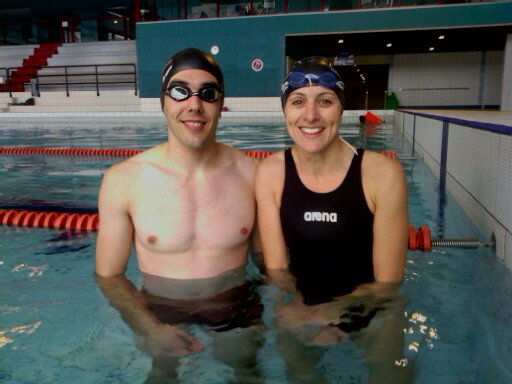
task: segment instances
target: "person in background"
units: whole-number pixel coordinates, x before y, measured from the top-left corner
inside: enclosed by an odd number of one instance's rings
[[[379,348],[383,350],[395,343],[390,341],[392,333],[401,343],[400,311],[389,314],[386,308],[404,276],[408,221],[406,184],[403,170],[399,162],[373,151],[353,147],[338,135],[345,98],[344,85],[339,75],[324,57],[310,57],[297,62],[283,82],[281,99],[287,130],[294,143],[291,148],[278,152],[263,160],[258,167],[256,177],[257,212],[266,270],[271,279],[290,297],[278,307],[278,318],[285,329],[292,332],[307,344],[326,345],[342,342],[354,331],[372,333],[370,323],[374,317],[395,318],[387,324],[393,328],[392,332],[383,331],[379,334],[386,339],[366,350],[368,356],[379,356],[371,351]],[[401,357],[401,345],[388,358],[386,362],[370,360],[370,364],[378,371],[393,370],[389,359]]]
[[[153,371],[150,376],[169,375],[174,366],[167,357],[178,357],[201,351],[206,347],[188,330],[186,324],[206,324],[218,332],[247,327],[258,322],[261,309],[257,296],[246,280],[245,268],[250,244],[255,235],[255,210],[254,179],[257,162],[233,147],[217,142],[215,137],[224,97],[223,73],[210,55],[191,47],[177,53],[164,64],[161,80],[161,106],[167,122],[168,140],[152,148],[113,166],[105,173],[99,193],[100,226],[96,246],[95,270],[98,283],[104,294],[141,339],[144,346],[155,358]],[[124,274],[133,244],[144,288],[140,291]],[[232,352],[225,361],[245,359],[247,355]],[[225,335],[224,340],[237,340],[231,336]]]

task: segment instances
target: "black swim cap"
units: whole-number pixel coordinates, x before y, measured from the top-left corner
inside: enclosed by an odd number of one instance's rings
[[[196,48],[187,48],[175,54],[168,59],[163,68],[161,76],[161,92],[160,96],[162,111],[163,109],[165,96],[169,81],[176,73],[188,69],[198,69],[206,71],[213,75],[219,83],[220,89],[223,93],[224,89],[224,79],[220,68],[212,56]],[[221,104],[223,104],[223,96],[222,98]]]
[[[338,72],[333,68],[328,60],[323,57],[316,56],[310,57],[297,61],[286,77],[282,85],[282,93],[281,98],[283,111],[290,93],[297,89],[306,86],[319,85],[334,91],[340,101],[343,109],[345,99],[344,94],[344,85]]]

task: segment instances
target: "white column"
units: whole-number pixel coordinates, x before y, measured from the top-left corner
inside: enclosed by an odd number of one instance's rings
[[[506,42],[504,59],[503,70],[502,93],[501,102],[501,111],[512,111],[512,34],[508,34]]]

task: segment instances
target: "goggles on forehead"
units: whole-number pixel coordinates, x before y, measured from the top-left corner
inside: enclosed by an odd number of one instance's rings
[[[296,71],[292,70],[289,74],[286,80],[291,88],[300,88],[308,84],[317,84],[322,86],[326,88],[333,89],[337,84],[338,79],[334,73],[330,71],[323,72],[317,75],[309,73],[307,74],[301,71]]]
[[[175,83],[170,85],[166,91],[166,94],[171,98],[176,101],[184,101],[188,99],[193,96],[197,95],[200,99],[206,102],[212,103],[216,101],[222,97],[223,93],[214,85],[207,85],[202,87],[197,91],[193,91],[185,85],[179,83]]]

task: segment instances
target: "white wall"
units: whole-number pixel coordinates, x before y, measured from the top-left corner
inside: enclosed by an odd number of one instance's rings
[[[503,65],[504,69],[502,83],[503,83],[502,96],[501,111],[512,111],[512,33],[507,38],[505,50],[505,55],[503,61]]]
[[[487,52],[486,63],[484,70],[484,76],[483,101],[484,105],[501,105],[502,83],[504,67],[503,62],[505,53],[496,51]]]
[[[407,54],[394,56],[389,74],[388,89],[396,93],[400,106],[479,106],[482,100],[486,105],[501,105],[501,84],[503,73],[503,52],[499,51],[485,52],[485,60],[482,59],[483,52],[432,53],[428,54]]]

